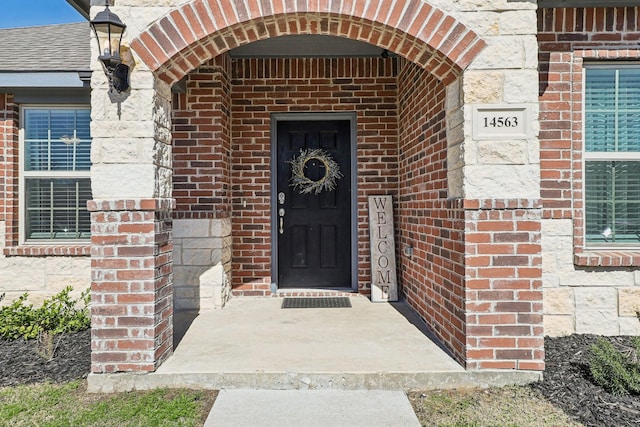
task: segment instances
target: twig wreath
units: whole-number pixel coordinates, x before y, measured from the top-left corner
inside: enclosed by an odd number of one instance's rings
[[[343,177],[338,164],[331,158],[330,154],[321,149],[307,149],[301,151],[299,156],[287,162],[291,165],[292,176],[290,180],[290,185],[301,194],[307,194],[314,193],[316,196],[325,190],[330,191],[335,190],[337,181]],[[316,181],[311,179],[305,175],[305,170],[307,163],[312,160],[316,160],[324,165],[325,173],[323,177]]]

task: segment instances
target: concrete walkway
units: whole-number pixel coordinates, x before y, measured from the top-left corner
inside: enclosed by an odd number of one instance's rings
[[[531,382],[540,378],[538,373],[518,371],[467,371],[428,337],[422,321],[404,304],[371,303],[366,297],[352,296],[352,308],[281,309],[282,298],[233,298],[224,309],[200,313],[192,322],[170,358],[153,374],[93,374],[89,376],[89,390],[106,392],[159,387],[184,387],[214,389],[266,389],[275,390],[298,389],[369,390],[416,390],[497,385]]]
[[[368,427],[387,426],[420,427],[419,422],[405,394],[400,391],[371,391],[317,390],[221,390],[205,423],[205,427],[230,427],[247,426],[278,427],[327,427]]]

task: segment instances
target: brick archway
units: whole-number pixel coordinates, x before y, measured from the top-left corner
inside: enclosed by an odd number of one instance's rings
[[[418,211],[415,222],[404,224],[402,236],[410,236],[398,245],[415,249],[414,268],[407,273],[415,290],[414,305],[455,357],[470,369],[544,369],[540,256],[540,207],[529,187],[522,191],[498,191],[510,198],[494,198],[490,191],[473,193],[477,199],[462,191],[466,164],[459,153],[467,138],[462,110],[467,99],[462,80],[456,81],[487,43],[462,23],[423,0],[189,0],[148,26],[130,46],[147,68],[133,71],[142,78],[153,76],[155,87],[133,87],[129,110],[133,117],[114,126],[115,111],[98,104],[107,96],[107,84],[94,84],[93,99],[97,99],[94,125],[101,137],[97,142],[109,147],[92,168],[92,230],[93,319],[92,368],[94,372],[154,371],[172,352],[174,294],[174,239],[204,239],[203,246],[189,246],[189,264],[181,261],[184,275],[213,263],[213,243],[220,252],[208,283],[200,282],[201,271],[184,280],[183,299],[214,298],[232,291],[228,274],[234,248],[247,251],[247,274],[237,281],[249,296],[271,291],[270,246],[255,256],[251,245],[269,240],[271,229],[269,177],[271,135],[269,102],[274,98],[291,100],[290,94],[265,97],[264,105],[243,105],[247,125],[257,124],[242,147],[233,140],[243,121],[234,122],[233,90],[244,84],[238,94],[258,85],[250,72],[237,80],[232,72],[253,67],[232,67],[234,59],[224,53],[236,47],[256,41],[286,35],[328,35],[362,41],[396,53],[404,58],[319,58],[323,60],[402,62],[403,67],[384,75],[400,83],[388,102],[349,100],[339,85],[322,101],[326,111],[350,109],[370,121],[371,129],[361,128],[376,139],[378,130],[385,129],[385,139],[375,143],[390,146],[393,152],[365,142],[362,149],[381,152],[395,168],[382,168],[372,160],[371,189],[377,191],[387,184],[404,197],[398,216],[408,218]],[[173,103],[168,86],[186,76],[198,75],[200,65],[208,65],[202,88],[192,82],[195,90],[205,89],[191,101]],[[193,102],[210,115],[195,118],[189,131],[178,137],[169,134],[173,105],[184,105],[191,115]],[[207,180],[200,188],[191,181],[184,188],[198,189],[195,210],[182,210],[171,179],[180,174]],[[481,166],[498,172],[480,176],[475,184],[498,181],[505,170],[523,182],[536,168],[519,159],[516,165]],[[234,208],[257,209],[262,222],[247,222],[246,246],[233,244]],[[242,203],[235,202],[232,183],[263,179]],[[233,169],[235,153],[255,155],[264,157],[254,167]],[[299,82],[289,88],[308,103],[311,83]],[[498,86],[518,89],[527,73],[515,73],[518,79]],[[345,65],[325,68],[348,71],[374,68]],[[518,144],[528,160],[529,146]],[[371,111],[373,105],[396,112]],[[175,95],[173,99],[187,99],[188,93]],[[185,162],[180,166],[173,162],[179,155]],[[492,79],[492,73],[482,72],[479,77]],[[391,171],[389,176],[380,176],[376,170]],[[359,158],[375,158],[364,150]],[[370,75],[347,75],[368,80]],[[201,168],[194,173],[190,160]],[[448,190],[457,185],[453,198]],[[216,173],[222,177],[210,185]],[[207,140],[200,147],[196,139]]]
[[[478,35],[451,16],[421,0],[411,0],[358,2],[335,0],[313,0],[293,2],[270,0],[239,2],[228,0],[192,0],[171,12],[152,25],[131,43],[131,47],[148,67],[167,83],[174,83],[204,62],[238,46],[260,40],[284,35],[315,34],[339,36],[369,43],[396,53],[427,70],[446,84],[454,80],[471,62],[486,44]]]

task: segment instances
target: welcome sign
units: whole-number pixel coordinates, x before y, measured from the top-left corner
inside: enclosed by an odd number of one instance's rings
[[[371,275],[372,279],[371,290],[371,298],[372,302],[398,301],[394,232],[392,196],[369,196],[368,200],[369,206],[369,217],[371,260]]]

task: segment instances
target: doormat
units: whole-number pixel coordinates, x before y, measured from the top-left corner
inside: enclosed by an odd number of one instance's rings
[[[283,309],[296,308],[351,308],[350,297],[284,297],[281,308]]]

